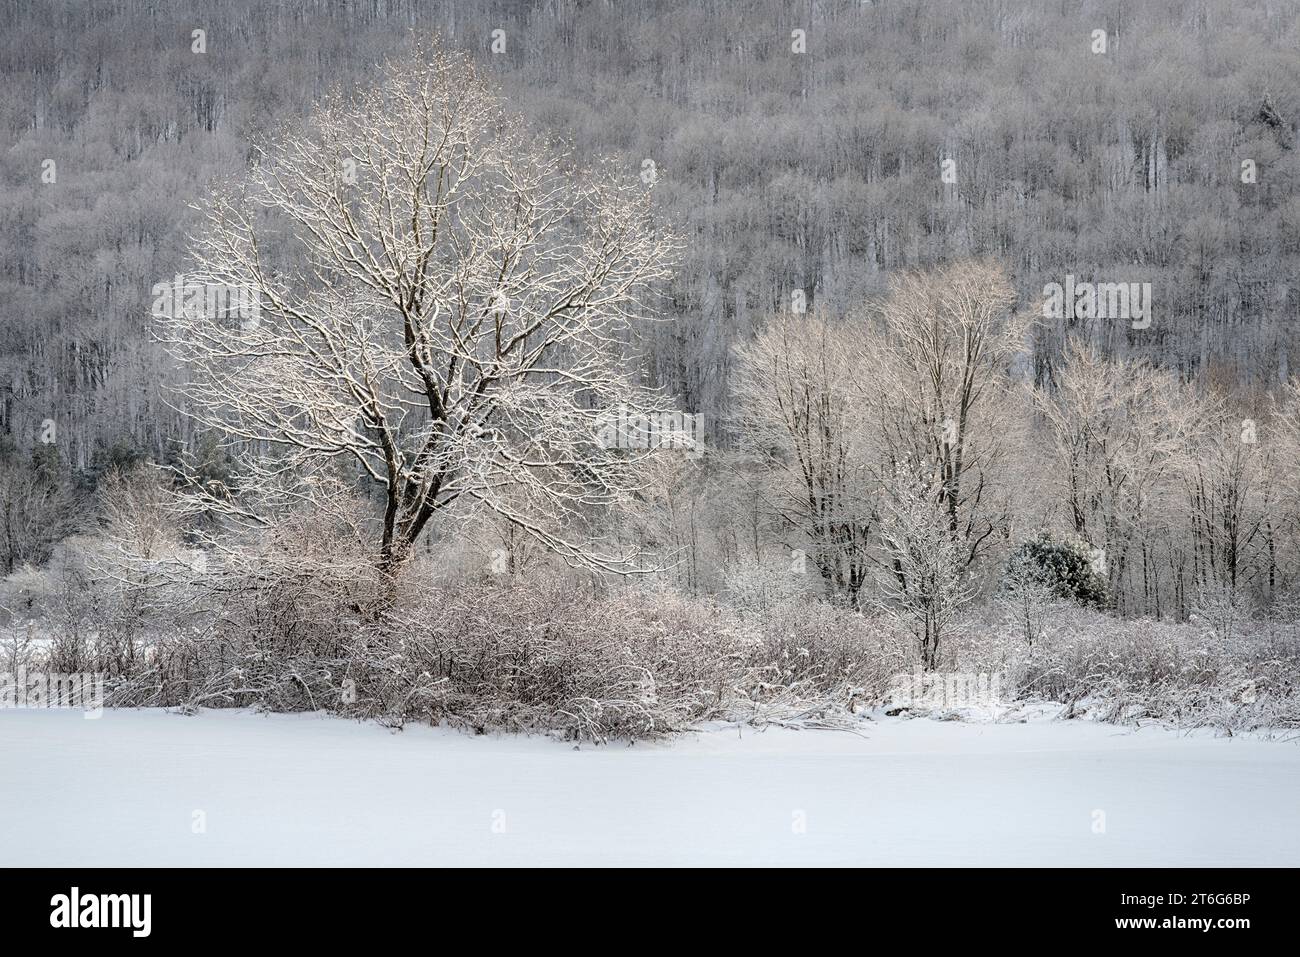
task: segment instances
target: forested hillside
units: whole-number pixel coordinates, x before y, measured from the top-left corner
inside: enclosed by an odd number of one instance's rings
[[[52,422],[59,439],[43,448],[46,464],[87,481],[113,461],[166,456],[195,436],[160,388],[174,373],[151,340],[150,288],[181,270],[190,203],[205,196],[210,179],[242,171],[254,139],[305,113],[322,89],[362,85],[399,36],[440,34],[450,46],[473,51],[513,104],[544,129],[571,141],[580,160],[607,155],[654,182],[655,202],[679,224],[687,245],[664,310],[679,320],[658,327],[647,369],[690,410],[702,413],[711,441],[723,444],[734,349],[802,289],[809,304],[840,314],[883,292],[888,272],[975,255],[1004,262],[1024,303],[1037,303],[1045,284],[1065,277],[1153,283],[1153,317],[1148,329],[1108,320],[1046,320],[1035,333],[1034,376],[1047,383],[1066,334],[1081,333],[1109,356],[1147,357],[1187,379],[1259,393],[1288,377],[1300,296],[1300,168],[1295,161],[1300,100],[1300,24],[1295,3],[1272,0],[1117,0],[1012,4],[997,0],[914,2],[492,2],[485,0],[335,2],[7,2],[0,9],[0,432],[11,453],[27,462]],[[1106,52],[1094,52],[1096,30],[1105,30]]]

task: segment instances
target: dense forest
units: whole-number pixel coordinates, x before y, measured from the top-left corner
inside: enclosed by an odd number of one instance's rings
[[[0,307],[5,334],[0,345],[0,435],[25,461],[54,423],[59,468],[86,482],[116,460],[163,456],[195,436],[160,388],[175,373],[151,340],[150,288],[181,270],[192,204],[211,180],[241,171],[253,142],[305,113],[323,89],[361,86],[398,35],[437,35],[474,55],[499,82],[508,101],[587,159],[606,155],[655,180],[655,201],[680,224],[688,244],[664,310],[679,321],[661,325],[647,359],[649,376],[703,418],[713,444],[734,445],[726,426],[734,349],[801,290],[808,304],[839,313],[883,292],[890,272],[974,255],[1003,261],[1026,303],[1063,276],[1152,283],[1155,317],[1148,328],[1084,318],[1043,323],[1036,331],[1032,376],[1048,382],[1067,335],[1081,334],[1108,356],[1149,359],[1181,376],[1257,393],[1286,381],[1300,295],[1300,177],[1295,148],[1300,106],[1300,22],[1294,2],[1211,0],[989,2],[576,2],[507,3],[485,0],[254,3],[58,2],[34,4],[10,0],[0,7]],[[1095,52],[1094,30],[1105,30],[1105,52]]]
[[[854,599],[879,559],[879,497],[901,455],[946,457],[931,410],[888,408],[883,383],[906,392],[921,370],[856,328],[871,308],[899,311],[897,276],[965,261],[996,262],[994,300],[1036,318],[989,384],[991,390],[1033,389],[1029,418],[971,417],[970,452],[945,481],[991,490],[968,515],[949,516],[974,541],[963,569],[994,582],[1012,548],[1042,530],[1071,534],[1109,554],[1110,602],[1122,612],[1187,615],[1206,582],[1270,602],[1291,589],[1298,561],[1285,494],[1291,453],[1274,442],[1295,412],[1286,401],[1300,292],[1300,177],[1296,148],[1300,106],[1300,17],[1295,3],[1215,0],[980,2],[491,2],[487,0],[174,4],[128,0],[104,4],[6,2],[1,9],[0,273],[4,571],[45,560],[106,474],[146,460],[224,477],[233,449],[180,402],[188,372],[161,346],[152,290],[187,270],[200,206],[327,97],[366,90],[393,51],[431,39],[468,56],[535,132],[558,141],[583,166],[604,162],[648,188],[656,212],[681,241],[652,326],[636,341],[638,377],[694,418],[713,453],[691,473],[666,473],[637,536],[659,555],[683,556],[671,575],[690,591],[736,588],[737,564],[808,552],[831,592]],[[819,363],[820,387],[846,410],[818,453],[876,457],[869,475],[808,457],[799,429],[775,420],[767,398]],[[1079,281],[1149,288],[1149,315],[1141,322],[1076,311],[1039,315],[1048,288]],[[789,316],[825,334],[772,346]],[[915,413],[915,441],[863,431],[873,415],[895,432]],[[791,512],[780,498],[814,480],[822,485]],[[983,434],[1015,445],[986,454]]]

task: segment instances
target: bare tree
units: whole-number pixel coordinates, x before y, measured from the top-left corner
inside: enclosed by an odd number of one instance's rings
[[[127,472],[111,471],[100,483],[97,496],[104,527],[104,540],[135,562],[145,564],[174,556],[180,544],[174,505],[175,495],[168,486],[163,475],[146,465]]]
[[[820,315],[779,314],[755,340],[740,349],[734,381],[737,422],[748,445],[764,464],[767,481],[765,500],[787,528],[797,531],[799,547],[811,547],[811,558],[824,579],[849,600],[856,601],[869,567],[867,553],[873,526],[876,483],[870,473],[864,417],[854,389],[854,368],[862,344],[861,330],[855,325],[838,325]]]
[[[389,572],[403,564],[431,517],[452,507],[493,512],[571,560],[610,569],[624,555],[598,546],[584,524],[636,488],[636,454],[598,441],[601,418],[615,405],[651,412],[661,400],[637,385],[625,354],[674,253],[676,241],[657,225],[647,187],[608,170],[574,170],[561,150],[530,135],[464,58],[435,50],[385,67],[380,85],[354,98],[327,98],[303,129],[286,131],[259,152],[245,180],[219,190],[205,208],[204,227],[192,238],[197,282],[206,290],[230,290],[225,306],[179,304],[163,322],[165,339],[190,372],[181,390],[197,420],[253,448],[241,509],[257,490],[312,497],[311,475],[338,474],[344,459],[383,494],[376,564]]]
[[[931,273],[903,273],[895,279],[879,315],[884,329],[880,343],[863,351],[862,393],[870,402],[880,437],[882,483],[892,482],[892,472],[902,466],[916,471],[916,480],[933,487],[936,507],[942,512],[952,538],[960,544],[963,566],[968,566],[1009,531],[1008,497],[996,491],[1009,444],[1011,367],[1025,349],[1029,318],[1013,309],[1016,296],[1004,272],[994,264],[962,261]]]
[[[0,566],[7,575],[25,564],[41,564],[47,560],[55,543],[74,531],[79,523],[73,495],[66,485],[53,483],[42,478],[36,471],[0,462]]]
[[[1264,518],[1266,565],[1265,583],[1269,600],[1275,600],[1293,591],[1300,559],[1297,549],[1300,526],[1300,485],[1294,479],[1300,472],[1300,380],[1291,379],[1271,403],[1269,423],[1258,425],[1256,438],[1268,447],[1268,472],[1264,480],[1269,485],[1271,505]],[[1242,422],[1243,429],[1255,424],[1251,419]]]
[[[1027,648],[1032,650],[1036,639],[1040,639],[1045,631],[1047,614],[1056,597],[1051,587],[1043,581],[1041,576],[1022,553],[1012,557],[995,599],[995,603],[1013,626],[1018,630],[1025,640]]]
[[[1067,526],[1103,551],[1110,586],[1119,608],[1160,613],[1158,546],[1177,517],[1172,508],[1176,481],[1188,465],[1187,446],[1198,429],[1199,400],[1175,378],[1141,361],[1107,360],[1080,342],[1069,342],[1051,388],[1035,391],[1035,403],[1046,424],[1048,447]],[[1129,587],[1128,575],[1136,576],[1134,587]]]
[[[883,502],[880,536],[892,573],[882,577],[881,603],[885,611],[900,620],[916,637],[923,670],[937,669],[942,642],[960,610],[974,597],[967,577],[965,544],[953,535],[945,514],[933,507],[940,489],[915,480],[913,471],[900,465],[889,484]]]
[[[1258,425],[1230,411],[1225,398],[1212,394],[1194,397],[1189,394],[1184,404],[1196,411],[1197,425],[1187,445],[1181,476],[1193,562],[1193,578],[1198,594],[1222,595],[1231,603],[1245,586],[1253,584],[1267,565],[1268,522],[1277,517],[1271,484],[1271,443],[1259,442]]]

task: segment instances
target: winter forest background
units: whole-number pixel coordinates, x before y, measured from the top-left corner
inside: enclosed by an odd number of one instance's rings
[[[1300,724],[1300,397],[1289,364],[1300,306],[1300,4],[1267,0],[822,2],[61,3],[0,4],[0,508],[6,665],[108,673],[116,704],[260,705],[605,735],[656,733],[716,715],[837,722],[888,699],[899,673],[1005,674],[1004,693],[1129,721],[1145,716],[1232,729]],[[499,389],[436,453],[391,472],[380,428],[314,405],[283,367],[234,380],[219,364],[266,348],[276,307],[257,333],[158,320],[156,285],[182,275],[248,279],[238,226],[223,240],[212,210],[241,211],[239,195],[276,156],[333,196],[331,144],[403,140],[388,94],[445,54],[444,90],[462,90],[463,68],[482,78],[484,115],[499,101],[522,156],[536,134],[601,176],[546,195],[565,221],[616,223],[642,272],[561,351],[582,388]],[[1047,286],[1077,282],[1151,284],[1151,319],[1042,314]],[[636,414],[662,409],[691,417],[690,440],[651,450],[593,442],[597,395]],[[354,434],[281,458],[262,428],[290,409],[279,428]],[[250,213],[283,276],[317,261]],[[302,300],[347,313],[348,291],[326,267]],[[369,358],[394,344],[343,325],[339,344]],[[441,427],[411,420],[392,434],[425,441]],[[510,196],[514,167],[500,167],[484,187]],[[520,321],[480,283],[485,311]],[[278,211],[313,200],[289,188]]]

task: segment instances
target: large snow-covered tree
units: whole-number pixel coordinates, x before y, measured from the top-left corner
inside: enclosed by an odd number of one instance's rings
[[[656,220],[647,184],[605,166],[577,169],[560,147],[531,134],[465,58],[438,50],[424,50],[387,66],[376,86],[355,96],[336,94],[322,101],[306,124],[274,134],[257,152],[248,175],[219,189],[203,208],[204,224],[191,240],[195,267],[185,282],[231,294],[175,303],[162,321],[164,338],[188,370],[181,391],[193,416],[255,452],[244,488],[293,487],[293,495],[313,495],[312,476],[338,477],[343,460],[381,491],[383,505],[374,557],[382,569],[398,568],[432,517],[453,506],[494,513],[574,562],[616,568],[621,551],[597,545],[591,521],[637,488],[636,454],[601,440],[602,424],[618,406],[652,412],[662,401],[639,385],[629,353],[641,321],[651,318],[656,285],[667,277],[677,242]]]

